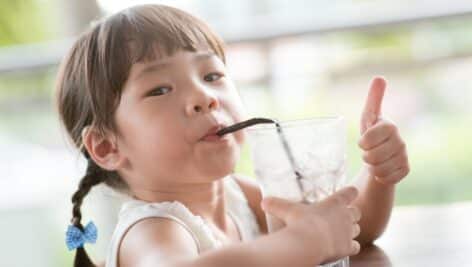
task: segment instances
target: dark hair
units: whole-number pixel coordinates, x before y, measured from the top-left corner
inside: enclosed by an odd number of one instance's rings
[[[128,77],[131,66],[135,63],[158,59],[158,54],[171,55],[179,50],[196,51],[199,47],[203,46],[211,50],[225,63],[225,58],[222,41],[204,22],[181,10],[163,5],[141,5],[126,9],[100,21],[79,37],[62,63],[58,73],[56,89],[57,106],[60,119],[72,142],[88,160],[87,170],[72,198],[73,209],[72,214],[72,224],[83,230],[80,208],[83,200],[92,187],[103,182],[114,189],[127,190],[127,185],[117,172],[107,171],[101,168],[91,159],[83,145],[82,132],[85,127],[91,127],[104,136],[108,133],[116,132],[116,127],[113,116],[120,101],[122,88]],[[74,266],[94,266],[83,247],[77,249]]]

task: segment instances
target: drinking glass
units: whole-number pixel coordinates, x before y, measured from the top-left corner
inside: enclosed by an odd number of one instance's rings
[[[328,196],[343,186],[345,182],[346,158],[346,129],[344,117],[337,116],[335,117],[325,117],[279,122],[282,131],[274,124],[259,124],[245,129],[248,139],[256,178],[260,185],[264,197],[273,196],[297,201],[316,202]],[[266,213],[269,232],[273,232],[282,227],[283,223],[278,219]],[[349,257],[321,265],[323,267],[349,267]]]

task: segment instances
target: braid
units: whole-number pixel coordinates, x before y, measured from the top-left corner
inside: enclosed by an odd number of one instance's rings
[[[103,177],[100,175],[101,169],[93,160],[89,159],[88,161],[88,165],[85,176],[81,180],[79,183],[78,189],[73,195],[71,199],[73,206],[72,214],[73,216],[72,220],[72,224],[82,229],[81,218],[81,212],[80,210],[84,197],[88,194],[92,187],[104,181]]]
[[[72,224],[81,230],[85,229],[81,223],[81,219],[82,215],[80,210],[84,197],[88,194],[92,187],[104,181],[103,171],[93,160],[89,158],[86,173],[79,183],[78,189],[73,195],[71,199],[73,204],[72,215]],[[76,249],[76,254],[74,262],[74,267],[93,267],[95,266],[85,251],[84,247],[80,247]]]

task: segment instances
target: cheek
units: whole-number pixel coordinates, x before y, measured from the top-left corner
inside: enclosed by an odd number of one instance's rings
[[[243,121],[248,119],[248,116],[245,111],[244,106],[240,97],[237,93],[236,89],[232,89],[221,101],[222,108],[226,114],[228,118],[228,123],[232,124]],[[233,133],[236,143],[240,146],[245,142],[245,136],[244,131],[238,131]]]
[[[242,130],[235,132],[234,135],[236,143],[238,144],[240,148],[241,148],[241,147],[244,143],[246,139],[246,135],[244,130]]]
[[[248,115],[246,113],[242,100],[238,94],[237,93],[236,89],[230,91],[226,97],[222,99],[222,101],[223,109],[227,111],[232,120],[231,122],[234,123],[242,121],[247,119]]]
[[[131,113],[126,117],[125,124],[121,119],[121,128],[124,135],[125,142],[133,160],[133,164],[141,166],[143,164],[157,165],[166,164],[170,159],[174,159],[180,154],[184,152],[185,146],[182,145],[183,132],[179,125],[174,117],[168,116],[170,114],[160,113],[159,116],[154,115],[152,117],[149,112],[144,112],[137,114]]]
[[[168,158],[173,159],[184,152],[185,152],[184,131],[179,126],[175,119],[171,119],[167,120],[161,120],[154,122],[157,124],[151,128],[149,135],[152,136],[148,143],[152,148],[152,153],[156,154],[156,158],[157,157],[165,159]]]

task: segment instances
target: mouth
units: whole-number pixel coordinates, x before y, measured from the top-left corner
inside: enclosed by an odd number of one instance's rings
[[[201,141],[217,141],[223,138],[223,136],[221,136],[217,135],[217,132],[222,129],[226,127],[226,126],[222,124],[218,124],[218,125],[211,127],[206,133],[200,140]]]

